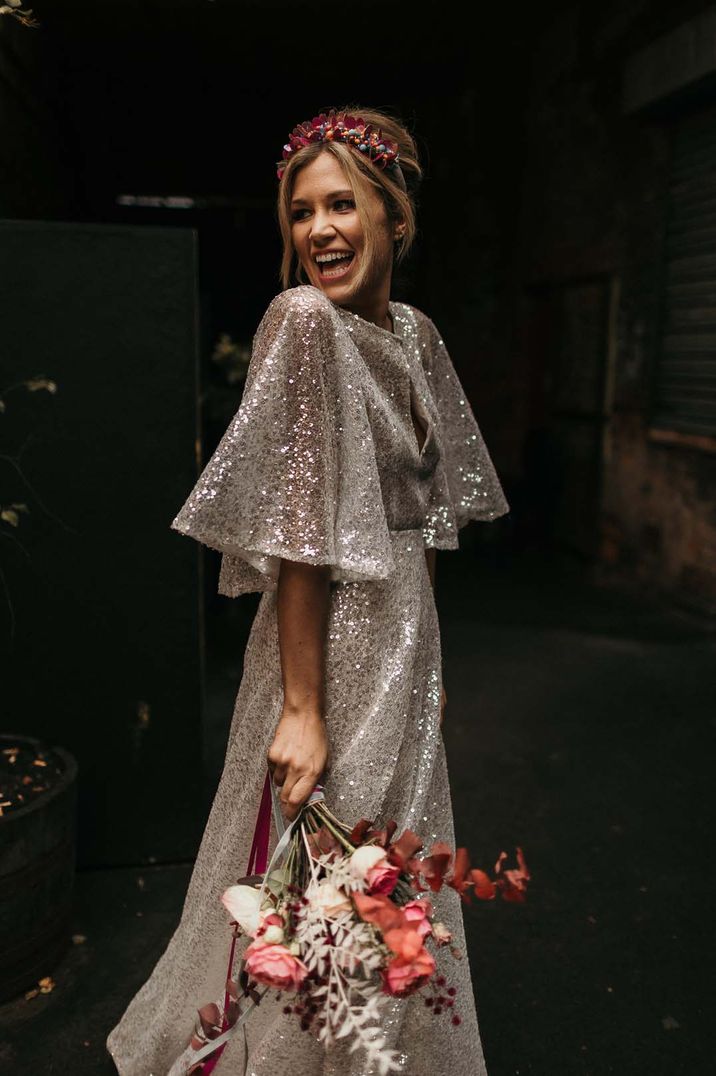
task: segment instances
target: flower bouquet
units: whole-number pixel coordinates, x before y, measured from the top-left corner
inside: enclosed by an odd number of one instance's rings
[[[188,1072],[205,1074],[212,1071],[225,1042],[267,990],[274,990],[287,1016],[298,1020],[301,1028],[316,1035],[328,1050],[342,1038],[350,1041],[350,1052],[363,1048],[367,1065],[374,1064],[381,1074],[401,1069],[382,1031],[382,1006],[387,996],[402,998],[422,990],[427,1008],[437,1017],[461,1023],[456,989],[438,972],[432,949],[448,946],[458,958],[449,929],[435,918],[430,896],[446,885],[457,891],[463,900],[501,898],[523,903],[530,875],[520,847],[517,852],[518,867],[504,870],[505,852],[500,853],[492,879],[482,870],[471,868],[465,848],[453,852],[444,842],[435,843],[424,856],[422,840],[408,829],[397,838],[394,820],[377,830],[364,818],[351,828],[332,814],[318,787],[293,823],[285,831],[264,874],[247,878],[225,890],[221,899],[231,918],[235,939],[243,933],[252,939],[244,952],[237,983],[232,980],[233,946],[223,1015],[216,1004],[199,1010],[200,1023],[191,1044],[198,1059]]]

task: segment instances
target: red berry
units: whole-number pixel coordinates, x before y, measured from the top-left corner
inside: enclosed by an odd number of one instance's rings
[[[446,979],[444,976],[440,975],[435,980],[437,985],[441,987],[445,985],[446,983]]]
[[[452,1018],[452,1024],[456,1026],[457,1026],[461,1023],[461,1019],[459,1015],[454,1015]]]
[[[457,992],[456,988],[455,987],[452,987],[448,988],[447,993],[451,996],[455,996]]]

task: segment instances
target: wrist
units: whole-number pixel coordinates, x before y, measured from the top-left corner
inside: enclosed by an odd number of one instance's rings
[[[325,716],[322,708],[315,702],[298,702],[289,700],[284,702],[281,716],[290,720],[299,720],[305,723],[325,724]]]

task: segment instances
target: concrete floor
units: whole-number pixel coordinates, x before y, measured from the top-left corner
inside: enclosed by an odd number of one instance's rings
[[[708,877],[714,729],[714,627],[646,596],[589,582],[579,566],[524,558],[505,564],[474,550],[439,558],[438,591],[448,701],[445,726],[459,843],[469,846],[474,864],[492,865],[498,852],[521,843],[534,878],[526,906],[476,902],[465,911],[480,1023],[490,1076],[603,1076],[713,1074],[713,887]],[[87,939],[74,945],[53,973],[53,992],[0,1007],[0,1072],[42,1075],[64,1072],[110,1076],[114,1069],[104,1052],[104,1037],[157,960],[177,923],[191,865],[81,872],[78,878],[74,931]],[[219,658],[211,696],[217,742],[209,753],[209,789],[216,779],[240,668],[235,658]]]

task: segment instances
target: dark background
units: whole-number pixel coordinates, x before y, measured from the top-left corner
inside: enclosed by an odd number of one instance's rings
[[[536,878],[529,908],[472,908],[467,915],[490,1076],[512,1073],[710,1073],[710,958],[702,950],[714,894],[699,865],[708,855],[713,716],[713,613],[716,608],[716,314],[716,63],[710,55],[716,20],[711,4],[645,1],[504,6],[247,2],[37,3],[38,30],[0,17],[0,389],[40,372],[58,381],[57,395],[7,393],[0,449],[0,504],[26,500],[31,510],[16,529],[0,522],[0,570],[14,614],[1,607],[3,729],[64,744],[80,762],[78,928],[91,938],[59,968],[56,994],[0,1013],[8,1037],[0,1061],[44,1074],[56,1063],[31,1041],[63,1042],[76,1071],[104,1072],[103,1036],[149,972],[175,922],[218,775],[256,595],[234,602],[216,596],[218,562],[168,527],[240,401],[241,387],[212,356],[220,334],[228,333],[244,355],[267,302],[280,290],[275,165],[290,128],[327,107],[364,104],[395,110],[415,132],[425,168],[415,254],[396,279],[395,295],[425,310],[441,328],[512,506],[508,517],[461,531],[461,554],[439,556],[438,591],[453,719],[446,732],[460,840],[487,866],[498,848],[524,842]],[[23,478],[11,462],[22,447]]]

